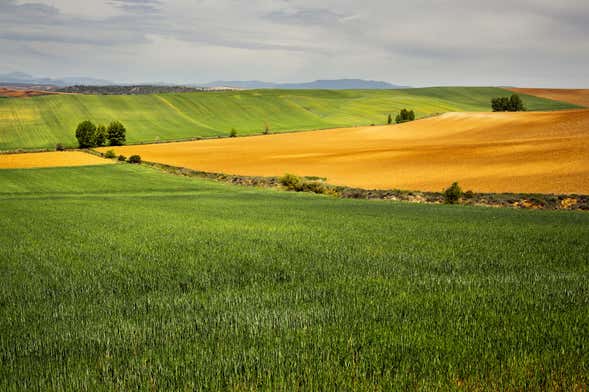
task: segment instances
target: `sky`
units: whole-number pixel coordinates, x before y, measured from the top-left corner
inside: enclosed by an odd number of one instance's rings
[[[455,85],[478,85],[589,88],[589,0],[440,0],[436,1],[354,0],[0,0],[0,73],[19,71],[49,77],[87,76],[121,82],[142,82],[196,83],[220,80],[258,80],[280,82],[298,82],[318,79],[361,78],[414,86]]]

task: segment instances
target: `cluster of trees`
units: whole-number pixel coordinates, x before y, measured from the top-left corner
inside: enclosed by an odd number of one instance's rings
[[[397,124],[415,120],[415,114],[413,110],[402,109],[398,115],[396,116],[395,121]],[[391,114],[389,114],[387,120],[387,124],[391,124],[392,122],[392,118]]]
[[[511,97],[501,97],[493,98],[491,102],[493,111],[496,112],[505,112],[507,111],[511,112],[524,111],[526,110],[523,102],[517,94],[513,94]]]
[[[80,148],[84,148],[108,145],[115,146],[124,145],[126,142],[126,130],[123,124],[118,121],[113,121],[106,128],[103,124],[97,126],[90,121],[86,120],[80,123],[79,123],[76,129],[76,135]]]

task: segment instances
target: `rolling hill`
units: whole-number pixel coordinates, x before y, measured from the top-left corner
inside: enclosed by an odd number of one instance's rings
[[[57,142],[73,147],[77,144],[74,135],[76,124],[86,119],[105,124],[114,119],[122,121],[128,128],[127,138],[129,143],[151,142],[184,138],[226,136],[234,127],[240,135],[261,133],[266,124],[275,132],[380,124],[384,123],[388,114],[397,112],[403,108],[415,109],[417,118],[448,111],[489,111],[492,97],[512,94],[511,92],[497,88],[476,88],[443,87],[435,88],[388,90],[262,90],[186,93],[132,96],[64,95],[33,97],[24,99],[0,98],[0,150],[47,148],[53,148]],[[523,96],[529,110],[557,110],[577,107],[573,105],[532,96]]]
[[[115,147],[116,152],[125,155],[140,154],[145,160],[210,172],[265,176],[278,176],[289,173],[305,176],[325,177],[329,183],[364,188],[440,191],[457,180],[464,188],[479,192],[555,193],[572,193],[589,194],[589,110],[568,111],[503,113],[452,113],[393,126],[342,128],[322,131],[161,144]]]

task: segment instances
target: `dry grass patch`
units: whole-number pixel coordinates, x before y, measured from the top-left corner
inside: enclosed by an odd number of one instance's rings
[[[448,113],[441,116],[394,126],[348,128],[312,132],[163,144],[116,147],[116,154],[128,155],[139,154],[144,160],[205,171],[257,176],[279,176],[285,173],[307,176],[325,177],[329,183],[371,189],[405,189],[427,191],[440,191],[456,180],[464,189],[479,192],[545,193],[566,194],[572,193],[589,194],[589,109],[571,111],[503,113]]]

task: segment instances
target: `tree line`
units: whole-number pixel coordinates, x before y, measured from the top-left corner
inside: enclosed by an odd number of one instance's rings
[[[395,118],[395,121],[397,124],[415,120],[415,114],[413,110],[402,109],[399,113]],[[392,124],[392,116],[393,115],[389,114],[387,120],[387,124]]]
[[[514,94],[509,97],[497,97],[492,99],[491,102],[492,110],[495,112],[512,112],[525,111],[526,109],[522,100],[517,94]]]
[[[78,124],[76,131],[76,136],[80,148],[85,148],[109,145],[114,146],[124,145],[126,142],[126,129],[122,123],[118,121],[112,121],[106,128],[103,124],[97,126],[87,119]]]

